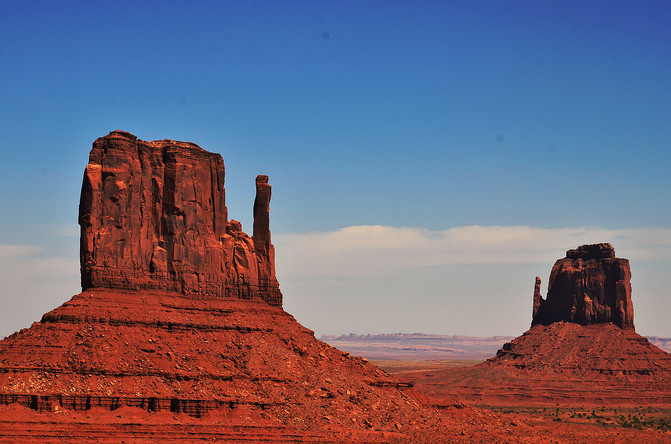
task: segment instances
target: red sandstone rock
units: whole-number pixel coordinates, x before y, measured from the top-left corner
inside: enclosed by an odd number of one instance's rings
[[[281,425],[295,434],[294,442],[389,442],[388,433],[394,433],[394,441],[418,442],[407,437],[415,433],[433,436],[432,443],[445,434],[457,436],[461,424],[437,409],[425,406],[410,385],[397,380],[363,359],[340,351],[316,339],[311,331],[299,324],[286,312],[263,302],[226,298],[203,299],[151,290],[89,289],[43,316],[41,321],[0,341],[0,405],[13,403],[41,412],[115,411],[130,407],[157,414],[186,414],[198,419],[218,414],[220,425],[225,428],[238,424],[240,416],[249,419],[240,426],[241,435],[258,433],[264,423],[274,434]],[[364,435],[350,440],[342,438],[344,432]],[[483,425],[477,433],[487,434],[487,426]],[[276,442],[275,437],[258,441]],[[403,424],[400,433],[395,424]]]
[[[426,404],[409,384],[400,382],[364,359],[346,354],[314,338],[313,334],[281,309],[281,296],[275,276],[269,221],[270,188],[267,176],[257,176],[253,237],[242,232],[240,222],[227,219],[224,192],[223,159],[192,144],[167,140],[146,142],[118,130],[95,142],[85,174],[80,205],[82,282],[85,291],[43,316],[41,321],[0,341],[0,404],[16,404],[46,414],[46,429],[58,428],[45,412],[118,412],[125,422],[149,432],[147,420],[126,417],[128,409],[168,416],[186,414],[196,418],[217,417],[218,435],[200,436],[206,440],[277,442],[285,440],[295,442],[418,442],[416,436],[434,443],[446,437],[458,443],[463,423]],[[491,443],[490,420],[479,420],[467,409],[459,410],[482,425],[473,433]],[[96,441],[99,436],[61,430],[57,433]],[[130,436],[112,431],[112,442]],[[159,440],[160,436],[150,433],[138,440]],[[13,426],[5,427],[0,420],[0,436]],[[28,442],[26,434],[15,437]],[[240,436],[228,435],[236,428]]]
[[[542,299],[540,291],[541,284],[541,280],[540,277],[536,277],[535,281],[533,301],[533,318],[535,318],[540,308],[541,303]]]
[[[634,331],[629,262],[616,257],[611,244],[583,245],[567,252],[566,258],[558,260],[552,269],[547,301],[540,296],[540,278],[536,278],[533,302],[533,321],[531,329],[512,341],[504,344],[495,357],[474,367],[415,373],[414,380],[418,389],[435,396],[455,396],[478,404],[499,405],[539,405],[543,406],[566,405],[576,406],[585,405],[671,406],[671,356]]]
[[[94,142],[84,176],[80,205],[82,288],[155,289],[202,297],[232,297],[248,299],[258,297],[275,306],[282,306],[282,296],[275,276],[274,249],[270,242],[269,219],[270,188],[267,176],[258,176],[253,239],[243,233],[238,222],[229,221],[225,202],[224,165],[221,155],[208,152],[194,144],[169,140],[145,142],[126,132],[116,131]]]
[[[671,405],[671,356],[650,343],[631,329],[622,329],[609,323],[584,326],[575,323],[557,322],[548,326],[536,325],[519,337],[503,345],[496,356],[481,364],[471,367],[413,373],[413,380],[417,389],[434,396],[448,395],[480,405],[577,406],[593,405],[610,406],[655,406],[669,409]]]
[[[631,275],[628,259],[616,258],[612,245],[605,243],[584,246],[568,251],[565,258],[557,260],[552,269],[549,282],[547,300],[540,297],[540,280],[536,277],[536,287],[534,291],[534,304],[532,325],[548,325],[555,322],[564,321],[586,325],[611,322],[621,328],[634,328],[630,281]]]

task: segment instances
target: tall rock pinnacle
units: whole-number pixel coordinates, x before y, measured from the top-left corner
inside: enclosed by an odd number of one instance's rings
[[[274,249],[270,242],[269,215],[270,187],[267,176],[257,177],[257,195],[254,207],[254,238],[242,232],[239,222],[228,220],[224,184],[225,170],[221,155],[206,151],[194,144],[169,140],[145,142],[126,132],[115,131],[94,141],[84,176],[80,204],[82,288],[141,289],[162,290],[200,297],[231,297],[247,299],[258,297],[275,306],[282,306],[282,296],[275,276]]]
[[[568,250],[565,258],[557,260],[552,269],[549,282],[547,298],[543,300],[540,295],[540,279],[536,277],[536,284],[534,293],[532,326],[537,324],[546,325],[561,321],[571,322],[583,325],[606,323],[610,322],[624,329],[634,329],[630,279],[631,275],[628,259],[616,258],[613,247],[607,243],[584,245],[572,250]]]
[[[262,251],[267,249],[271,241],[269,225],[269,204],[271,197],[271,187],[268,183],[268,175],[259,175],[256,179],[256,195],[254,203],[254,214],[253,237],[256,251]]]

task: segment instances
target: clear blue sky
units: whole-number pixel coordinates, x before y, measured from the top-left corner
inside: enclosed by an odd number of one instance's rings
[[[552,262],[579,241],[612,241],[619,255],[632,259],[636,321],[641,333],[671,336],[671,295],[663,284],[671,265],[671,30],[671,3],[665,1],[391,2],[38,2],[0,0],[0,265],[4,270],[0,296],[5,334],[28,324],[78,291],[76,220],[81,177],[92,141],[118,128],[148,140],[168,138],[189,141],[223,155],[227,169],[227,198],[230,216],[250,229],[254,176],[269,173],[272,185],[271,228],[278,247],[278,270],[287,309],[301,322],[319,333],[422,331],[450,334],[517,334],[528,327],[534,276],[539,274],[546,284]],[[436,260],[387,263],[385,270],[347,271],[347,264],[363,254],[356,243],[339,253],[330,250],[332,262],[303,276],[300,262],[319,254],[308,247],[350,226],[384,226],[377,244],[366,247],[386,258],[402,227],[428,240],[464,226],[529,227],[524,249],[544,251],[532,260],[511,259],[490,244],[460,244],[463,251],[480,248],[480,258],[464,263],[440,249],[457,248],[441,242],[428,246]],[[580,235],[558,235],[558,229],[584,229]],[[355,242],[349,230],[340,243]]]

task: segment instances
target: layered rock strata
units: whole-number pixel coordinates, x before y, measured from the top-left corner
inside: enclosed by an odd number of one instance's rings
[[[0,343],[0,404],[16,402],[40,411],[53,411],[55,406],[77,410],[99,407],[113,410],[122,406],[140,407],[152,411],[183,412],[198,418],[215,409],[243,406],[265,409],[275,406],[303,405],[306,409],[336,397],[347,404],[358,397],[381,397],[384,386],[394,389],[390,395],[400,403],[412,400],[397,390],[408,387],[361,359],[339,351],[315,339],[312,332],[299,324],[285,311],[264,303],[232,299],[211,299],[206,301],[150,290],[135,291],[100,289],[90,289],[43,316],[40,322],[9,337]]]
[[[187,441],[203,438],[200,426],[216,419],[217,439],[227,442],[416,442],[420,437],[436,443],[448,435],[453,442],[459,442],[463,419],[454,419],[452,413],[480,423],[475,432],[485,442],[491,441],[490,423],[468,409],[444,406],[444,410],[425,406],[425,397],[362,358],[342,352],[314,338],[313,332],[297,323],[291,315],[264,302],[225,298],[198,299],[174,293],[150,290],[90,289],[43,316],[41,321],[0,341],[0,402],[39,412],[46,416],[31,417],[28,427],[31,431],[45,421],[50,430],[59,429],[58,418],[80,412],[120,422],[111,432],[109,443],[141,432],[137,439],[146,442],[148,434],[180,426],[180,435],[193,434]],[[14,427],[0,427],[0,434],[26,425],[20,419]],[[141,411],[157,414],[138,421],[135,416]],[[68,435],[93,439],[76,431]],[[11,421],[11,414],[3,413],[3,422]],[[151,429],[165,423],[166,429]]]
[[[650,343],[631,329],[622,329],[610,323],[584,326],[567,322],[558,322],[550,325],[536,325],[519,337],[503,345],[496,356],[481,364],[471,367],[413,373],[413,381],[419,390],[434,396],[449,395],[477,405],[580,406],[641,406],[671,408],[671,356]]]
[[[634,329],[634,319],[630,280],[631,276],[629,260],[615,257],[614,247],[607,243],[600,244],[584,245],[572,250],[568,250],[565,258],[556,261],[550,275],[547,298],[543,300],[540,295],[540,278],[537,277],[534,293],[532,325],[548,325],[560,321],[571,322],[586,325],[610,322],[624,329]]]
[[[257,194],[254,206],[254,234],[251,238],[242,232],[240,222],[228,219],[224,186],[225,170],[221,155],[208,152],[193,143],[164,140],[145,142],[126,132],[115,131],[94,141],[84,176],[80,201],[79,220],[81,227],[81,280],[83,289],[100,288],[164,290],[199,297],[230,297],[248,299],[257,297],[274,306],[282,306],[282,297],[275,274],[274,249],[270,241],[269,218],[270,187],[267,176],[257,176]]]

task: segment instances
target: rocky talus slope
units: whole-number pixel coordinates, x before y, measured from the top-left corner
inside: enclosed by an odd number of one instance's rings
[[[326,426],[341,427],[373,439],[378,432],[386,431],[402,438],[401,429],[412,424],[432,424],[438,430],[447,418],[443,412],[427,407],[424,398],[415,396],[407,383],[400,382],[363,359],[351,356],[315,339],[312,332],[298,324],[291,315],[260,300],[251,301],[228,298],[201,300],[163,292],[91,289],[76,296],[60,307],[44,315],[41,321],[0,341],[0,404],[14,403],[42,412],[105,410],[113,412],[123,407],[135,407],[149,412],[183,414],[198,418],[214,415],[236,417],[240,411],[267,427],[291,427],[295,433],[319,430]]]

